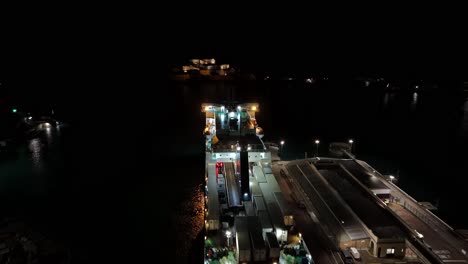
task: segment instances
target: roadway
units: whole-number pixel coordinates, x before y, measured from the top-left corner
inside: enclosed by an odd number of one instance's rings
[[[368,172],[362,169],[362,168],[356,161],[352,160],[343,160],[339,162],[341,164],[353,175],[363,184],[369,189],[372,190],[384,189],[388,189],[388,187],[377,178]]]
[[[467,256],[461,253],[461,248],[466,247],[466,242],[462,241],[454,236],[442,226],[430,225],[423,221],[416,215],[401,205],[402,202],[396,203],[392,201],[389,203],[387,208],[397,215],[411,231],[416,230],[424,236],[423,240],[412,237],[411,233],[408,238],[410,241],[417,240],[423,244],[425,249],[419,249],[427,252],[426,256],[431,251],[440,259],[437,261],[448,262],[468,263],[468,259]],[[354,175],[358,175],[361,177],[355,177],[362,182],[362,176],[366,175],[366,171],[374,172],[370,175],[375,175],[373,178],[383,184],[390,188],[391,196],[403,197],[407,194],[400,190],[395,186],[385,181],[382,176],[366,163],[358,160],[344,162],[347,169],[351,171]],[[415,200],[408,196],[405,202],[415,207],[421,206]],[[429,213],[426,213],[424,217],[432,218]]]
[[[414,230],[416,230],[425,237],[421,240],[427,247],[430,247],[435,254],[441,259],[445,262],[455,262],[468,263],[467,258],[461,252],[456,249],[446,240],[439,234],[437,228],[435,230],[421,220],[413,214],[404,208],[400,205],[395,203],[389,203],[388,205],[390,209],[396,213],[407,224]]]
[[[342,262],[338,254],[333,250],[336,248],[327,236],[325,232],[320,225],[312,210],[311,205],[309,200],[304,199],[307,209],[300,209],[292,199],[291,194],[293,192],[302,197],[304,195],[297,183],[289,175],[285,174],[285,177],[281,176],[280,169],[283,168],[283,162],[274,162],[272,168],[274,175],[286,200],[289,204],[295,220],[295,225],[301,234],[315,262],[315,263],[334,264],[341,264]]]
[[[316,211],[319,218],[329,230],[336,238],[336,242],[341,241],[359,240],[367,238],[367,234],[357,218],[335,190],[318,174],[318,171],[314,171],[311,166],[307,161],[302,160],[300,161],[293,161],[288,164],[287,169],[289,174],[299,185],[308,198],[306,199],[313,201],[314,207],[319,210]]]
[[[227,188],[227,194],[229,206],[233,207],[237,206],[241,206],[239,187],[235,174],[234,163],[230,162],[225,162],[224,164],[224,168],[226,180]]]
[[[404,237],[403,231],[399,228],[399,224],[390,213],[388,213],[384,207],[380,206],[366,193],[358,187],[352,184],[347,178],[339,166],[336,167],[319,171],[340,195],[343,199],[352,209],[362,222],[380,238],[392,238],[395,236]]]
[[[368,238],[368,236],[356,216],[352,212],[354,211],[350,208],[349,208],[337,190],[332,188],[329,182],[325,182],[326,178],[325,176],[322,180],[318,170],[314,171],[311,165],[307,162],[302,162],[298,165],[301,170],[306,178],[308,178],[309,182],[312,183],[327,204],[333,214],[338,221],[338,222],[343,229],[351,240],[357,240],[361,239]]]

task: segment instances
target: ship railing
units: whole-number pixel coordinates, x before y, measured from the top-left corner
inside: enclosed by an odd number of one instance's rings
[[[213,147],[212,150],[214,152],[227,152],[225,153],[232,152],[238,152],[236,148],[221,148]],[[252,147],[246,151],[251,152],[266,152],[267,150],[265,147],[264,149],[262,145],[257,146],[259,147]]]

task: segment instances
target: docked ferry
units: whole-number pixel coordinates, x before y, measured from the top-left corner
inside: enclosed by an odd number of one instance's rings
[[[252,262],[273,263],[294,263],[299,257],[303,263],[312,263],[309,252],[293,227],[295,222],[292,214],[276,180],[272,170],[272,154],[268,145],[262,141],[263,135],[263,129],[257,124],[256,115],[260,111],[258,103],[230,104],[219,104],[203,103],[200,110],[206,114],[204,133],[205,141],[206,165],[205,208],[205,263],[217,260],[226,263],[248,263]]]

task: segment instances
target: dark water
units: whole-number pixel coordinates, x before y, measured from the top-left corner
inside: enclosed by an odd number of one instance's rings
[[[285,140],[284,151],[287,158],[302,158],[307,151],[310,157],[315,152],[314,139],[319,138],[321,142],[319,152],[325,156],[328,142],[353,140],[356,156],[366,161],[383,173],[399,174],[399,186],[420,201],[439,202],[438,215],[456,228],[468,227],[468,216],[463,214],[460,206],[468,202],[464,192],[468,183],[467,155],[465,151],[468,146],[468,105],[464,105],[463,96],[456,91],[457,82],[445,82],[446,89],[415,94],[411,92],[384,93],[366,90],[346,89],[346,84],[310,86],[294,82],[218,83],[173,83],[154,99],[134,93],[112,105],[117,109],[127,100],[131,101],[128,105],[142,105],[139,109],[126,114],[121,111],[116,115],[110,108],[88,122],[83,118],[60,131],[51,131],[21,147],[17,159],[0,162],[0,194],[4,203],[4,214],[21,216],[40,229],[72,248],[72,255],[76,262],[95,262],[122,259],[132,261],[156,258],[160,251],[181,263],[202,259],[200,243],[203,217],[201,184],[203,180],[204,164],[202,131],[204,122],[200,107],[201,102],[216,102],[231,98],[241,101],[256,101],[260,103],[260,111],[257,116],[258,122],[265,130],[265,140]],[[157,101],[164,101],[164,106],[159,105]]]
[[[66,127],[41,127],[39,137],[29,140],[18,148],[15,155],[6,157],[0,161],[0,195],[2,199],[2,216],[12,216],[19,217],[23,219],[30,219],[33,224],[37,224],[46,229],[50,223],[58,224],[59,219],[52,217],[46,220],[41,218],[40,215],[60,215],[61,207],[57,198],[64,196],[65,192],[62,187],[67,185],[68,180],[63,174],[65,167],[64,155],[66,152],[66,145],[62,143],[66,137]],[[44,222],[52,221],[48,224]]]

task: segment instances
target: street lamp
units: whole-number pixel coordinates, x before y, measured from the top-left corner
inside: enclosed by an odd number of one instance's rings
[[[283,146],[285,142],[284,141],[283,139],[280,143],[280,147],[281,145],[280,149],[280,153],[282,153]]]
[[[227,245],[229,248],[230,245],[231,231],[229,230],[226,231],[227,241]]]
[[[393,179],[396,178],[392,175],[389,175],[390,181],[391,182],[393,183]]]
[[[353,139],[349,139],[348,143],[350,144],[350,151],[352,154],[353,148],[353,143],[354,143]]]
[[[318,150],[320,141],[317,139],[315,140],[316,148],[316,152],[315,157],[319,156],[318,155]]]

